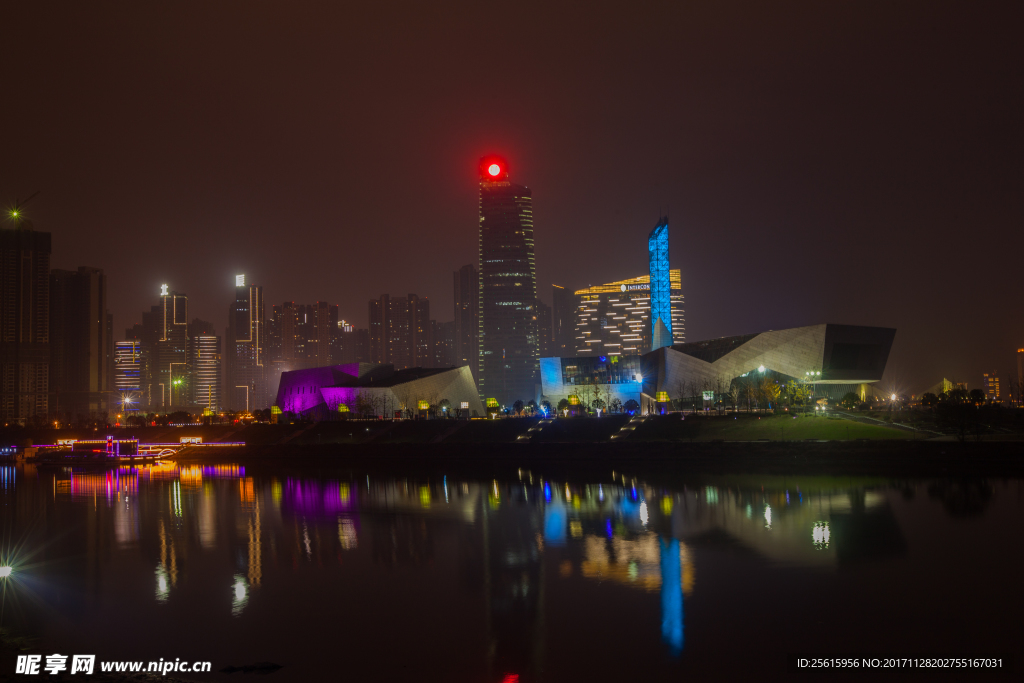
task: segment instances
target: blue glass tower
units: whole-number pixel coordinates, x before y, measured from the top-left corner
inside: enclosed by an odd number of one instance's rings
[[[650,319],[652,327],[652,350],[672,344],[671,290],[669,260],[669,239],[668,217],[662,217],[649,236],[650,282]],[[659,335],[659,321],[665,327]]]

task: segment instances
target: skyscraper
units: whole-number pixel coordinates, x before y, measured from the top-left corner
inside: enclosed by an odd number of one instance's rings
[[[106,294],[106,279],[101,269],[81,267],[77,271],[53,270],[50,276],[50,337],[51,359],[50,382],[54,413],[64,419],[107,419],[111,374],[110,361],[112,356]]]
[[[267,390],[263,355],[265,340],[265,317],[261,286],[245,284],[245,275],[237,275],[235,283],[235,298],[230,306],[226,339],[227,380],[225,389],[226,407],[237,410],[261,410],[268,407],[271,399]]]
[[[538,335],[538,345],[540,357],[548,357],[557,355],[554,351],[555,346],[553,336],[552,307],[545,304],[538,297],[536,309],[536,320]]]
[[[983,373],[983,390],[987,401],[997,403],[1001,401],[1000,380],[997,373]]]
[[[469,365],[476,381],[480,366],[479,319],[479,276],[476,267],[469,263],[454,272],[454,336],[453,340],[454,362],[456,366]]]
[[[142,314],[142,324],[140,330],[143,353],[148,357],[148,369],[143,375],[142,403],[155,412],[165,412],[188,408],[190,371],[188,363],[188,300],[186,295],[170,290],[165,283],[161,288],[159,303]]]
[[[33,231],[32,222],[15,216],[13,229],[0,229],[0,417],[3,423],[19,422],[23,424],[45,420],[49,409],[48,399],[50,358],[49,337],[49,286],[51,243],[51,233]]]
[[[131,409],[141,408],[143,379],[147,370],[146,363],[141,341],[134,339],[115,342],[114,359],[114,380],[113,387],[116,395],[115,399],[118,408]]]
[[[532,206],[532,196],[528,188],[509,182],[506,161],[497,157],[484,157],[480,164],[479,238],[480,282],[479,312],[480,346],[478,383],[481,399],[496,398],[500,404],[507,405],[518,399],[525,401],[535,396],[538,373],[538,343],[536,319],[536,287]]]
[[[652,335],[652,350],[672,344],[671,291],[669,259],[669,239],[668,218],[663,216],[651,232],[648,239],[650,270],[650,319]],[[659,329],[659,325],[663,325],[665,329]]]

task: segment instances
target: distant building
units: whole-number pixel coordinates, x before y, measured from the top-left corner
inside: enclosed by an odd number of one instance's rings
[[[1024,348],[1019,348],[1017,352],[1018,386],[1018,392],[1024,387]]]
[[[552,307],[552,338],[553,342],[552,355],[563,357],[573,356],[576,352],[575,331],[576,312],[577,304],[573,292],[559,285],[552,285],[553,290]]]
[[[269,407],[270,399],[265,373],[264,352],[266,337],[265,314],[262,287],[255,285],[245,285],[245,275],[236,276],[235,297],[229,308],[228,327],[226,333],[225,365],[226,369],[225,404],[228,409],[253,411]]]
[[[114,378],[113,387],[115,394],[116,408],[128,410],[141,408],[143,379],[148,369],[141,342],[137,339],[131,339],[114,343]]]
[[[429,367],[454,367],[460,365],[456,362],[455,345],[455,321],[439,323],[435,321],[431,321],[433,332],[432,332],[434,355]]]
[[[3,424],[44,422],[50,409],[49,400],[50,339],[49,334],[49,303],[51,233],[34,231],[32,222],[15,217],[14,229],[0,229],[0,416]]]
[[[495,398],[500,405],[510,405],[516,400],[526,400],[535,395],[538,378],[538,337],[536,321],[537,297],[534,252],[534,233],[531,192],[527,187],[510,183],[506,161],[496,157],[486,157],[480,162],[479,240],[480,276],[480,348],[478,382],[481,398]]]
[[[192,369],[192,405],[214,414],[221,409],[221,382],[222,374],[221,351],[221,337],[211,334],[198,334],[189,338],[190,362]]]
[[[651,350],[653,344],[650,307],[650,279],[647,275],[591,287],[574,292],[577,300],[575,335],[576,346],[571,356],[593,356],[641,355]],[[681,289],[681,272],[677,269],[669,272],[671,326],[678,336],[672,341],[677,344],[684,343],[683,295]]]
[[[1000,384],[1000,380],[997,373],[983,373],[983,384],[982,388],[985,394],[986,400],[993,403],[997,403],[1001,401]]]
[[[101,269],[81,267],[76,271],[52,270],[50,276],[50,342],[51,358],[50,381],[54,414],[65,420],[94,419],[105,421],[110,407],[109,394],[113,377],[111,361],[113,355],[106,295],[106,279]]]
[[[428,367],[432,365],[434,356],[430,320],[429,299],[410,294],[406,297],[393,297],[385,293],[378,299],[369,301],[369,314],[370,362],[393,365],[397,369],[412,367]]]
[[[139,330],[144,353],[148,359],[142,390],[143,395],[142,404],[155,413],[190,408],[190,392],[188,388],[190,373],[188,362],[188,299],[186,295],[170,290],[167,284],[162,285],[158,304],[142,314],[142,324]]]
[[[365,328],[359,329],[355,328],[345,320],[339,321],[340,353],[337,363],[344,364],[370,362],[370,353],[369,330]]]
[[[479,300],[480,284],[478,270],[472,265],[466,265],[454,273],[454,362],[454,366],[469,365],[475,381],[480,368],[479,317]]]

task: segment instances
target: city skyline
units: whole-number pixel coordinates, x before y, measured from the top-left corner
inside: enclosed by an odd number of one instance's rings
[[[32,4],[12,7],[10,22],[21,27],[3,47],[5,74],[18,85],[18,106],[9,110],[11,163],[0,170],[3,203],[41,192],[25,209],[37,229],[54,234],[53,269],[104,268],[116,330],[133,324],[164,281],[190,294],[193,313],[224,330],[223,311],[234,273],[256,276],[272,301],[332,301],[356,327],[365,328],[365,302],[383,292],[419,292],[439,311],[453,310],[449,273],[475,261],[475,160],[487,152],[507,156],[535,194],[538,293],[547,305],[552,282],[574,290],[643,273],[646,252],[633,246],[667,208],[677,229],[670,261],[683,272],[689,339],[709,339],[773,328],[838,321],[898,328],[889,371],[909,387],[930,386],[940,374],[976,382],[983,371],[1014,375],[1011,353],[1023,343],[1024,321],[1005,315],[998,296],[979,297],[944,271],[983,263],[994,292],[1012,288],[1020,185],[1019,64],[1009,33],[1014,18],[906,2],[897,10],[870,3],[855,10],[833,6],[815,16],[816,29],[774,8],[643,8],[615,23],[596,11],[579,31],[575,13],[549,9],[542,29],[522,16],[501,21],[487,8],[435,17],[415,8],[393,20],[404,47],[389,57],[367,48],[381,35],[349,31],[340,9],[299,6],[300,24],[272,11],[241,26],[230,9],[213,12],[200,24],[156,8],[70,10],[51,16]],[[482,24],[523,63],[504,78],[491,78],[490,66],[457,50]],[[676,47],[649,41],[659,26],[678,26]],[[172,248],[144,250],[126,234],[168,241]],[[137,26],[165,27],[151,43],[140,44]],[[262,54],[266,34],[273,33],[282,53]],[[327,78],[302,67],[315,57]],[[65,49],[81,56],[72,62],[56,57]],[[345,277],[329,277],[341,260]],[[607,32],[617,40],[590,40]]]

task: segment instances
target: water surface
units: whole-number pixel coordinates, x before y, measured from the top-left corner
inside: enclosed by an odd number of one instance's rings
[[[349,679],[375,681],[571,681],[745,674],[773,680],[787,677],[785,654],[793,652],[1015,652],[1022,636],[1021,539],[1024,535],[1024,487],[1020,480],[904,480],[824,477],[708,476],[667,487],[620,472],[554,481],[539,472],[512,468],[500,479],[463,478],[457,470],[410,478],[340,469],[306,475],[270,464],[165,465],[151,467],[96,469],[0,466],[4,547],[14,547],[14,571],[5,600],[4,624],[63,653],[96,653],[99,659],[210,659],[214,669],[270,661],[282,666],[269,680]],[[231,680],[216,672],[197,680]]]

